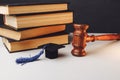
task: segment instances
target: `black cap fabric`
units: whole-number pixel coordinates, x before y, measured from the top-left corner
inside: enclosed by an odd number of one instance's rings
[[[53,59],[57,58],[58,56],[58,49],[65,47],[65,46],[51,43],[49,44],[48,45],[45,50],[45,54],[46,58]]]

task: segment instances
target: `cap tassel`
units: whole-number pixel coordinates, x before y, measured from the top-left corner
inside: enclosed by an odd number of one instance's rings
[[[22,64],[23,65],[27,63],[35,61],[43,54],[45,49],[47,45],[45,45],[40,52],[40,53],[32,57],[23,57],[16,59],[16,63],[18,64]]]

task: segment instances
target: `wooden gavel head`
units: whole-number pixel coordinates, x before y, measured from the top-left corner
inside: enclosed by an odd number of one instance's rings
[[[86,45],[87,34],[86,31],[89,27],[89,25],[83,24],[74,24],[75,31],[74,31],[72,44],[74,48],[71,53],[75,56],[85,56],[86,54],[85,50],[84,49]]]
[[[86,54],[85,50],[84,50],[86,46],[87,41],[88,42],[92,42],[96,40],[120,40],[120,34],[108,34],[95,36],[93,35],[89,36],[86,31],[89,27],[89,25],[83,24],[74,24],[75,31],[74,31],[72,44],[73,46],[73,50],[70,52],[75,56],[85,56]]]

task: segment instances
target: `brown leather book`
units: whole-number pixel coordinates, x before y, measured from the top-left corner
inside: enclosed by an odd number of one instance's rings
[[[16,29],[17,31],[17,29],[28,28],[36,27],[43,26],[53,25],[64,24],[72,23],[73,21],[73,12],[56,12],[58,13],[54,12],[56,13],[49,13],[41,14],[37,14],[23,15],[17,15],[11,16],[5,15],[4,22],[5,25],[11,26],[11,27]]]
[[[13,15],[18,14],[29,14],[27,13],[31,14],[29,13],[35,13],[48,12],[61,11],[68,10],[68,4],[66,3],[58,3],[54,4],[56,3],[46,4],[35,3],[33,4],[6,4],[0,5],[0,14],[8,15],[12,15],[15,14]]]
[[[66,26],[67,25],[56,25],[52,26],[48,26],[33,28],[27,29],[17,30],[17,31],[7,26],[0,26],[0,36],[15,40],[21,40],[25,39],[34,38],[36,37],[45,35],[58,32],[63,31],[65,30]]]
[[[41,36],[36,38],[26,40],[16,41],[5,38],[2,38],[2,40],[4,44],[10,53],[11,52],[15,52],[27,50],[39,48],[39,46],[41,46],[49,43],[62,44],[68,44],[69,43],[68,40],[68,34],[67,34],[63,32],[59,32],[59,33],[50,34],[45,36]]]

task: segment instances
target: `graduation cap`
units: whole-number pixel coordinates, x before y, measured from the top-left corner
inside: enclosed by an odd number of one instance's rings
[[[57,58],[58,56],[58,49],[62,48],[66,47],[65,46],[52,43],[49,43],[45,49],[45,54],[46,58],[53,59]]]
[[[16,59],[16,63],[18,64],[22,64],[22,65],[27,63],[30,62],[36,61],[44,52],[45,49],[45,54],[46,58],[53,59],[57,58],[58,56],[58,49],[65,47],[65,46],[51,43],[50,43],[48,44],[47,44],[43,46],[42,45],[42,50],[36,55],[32,57],[21,57]]]

